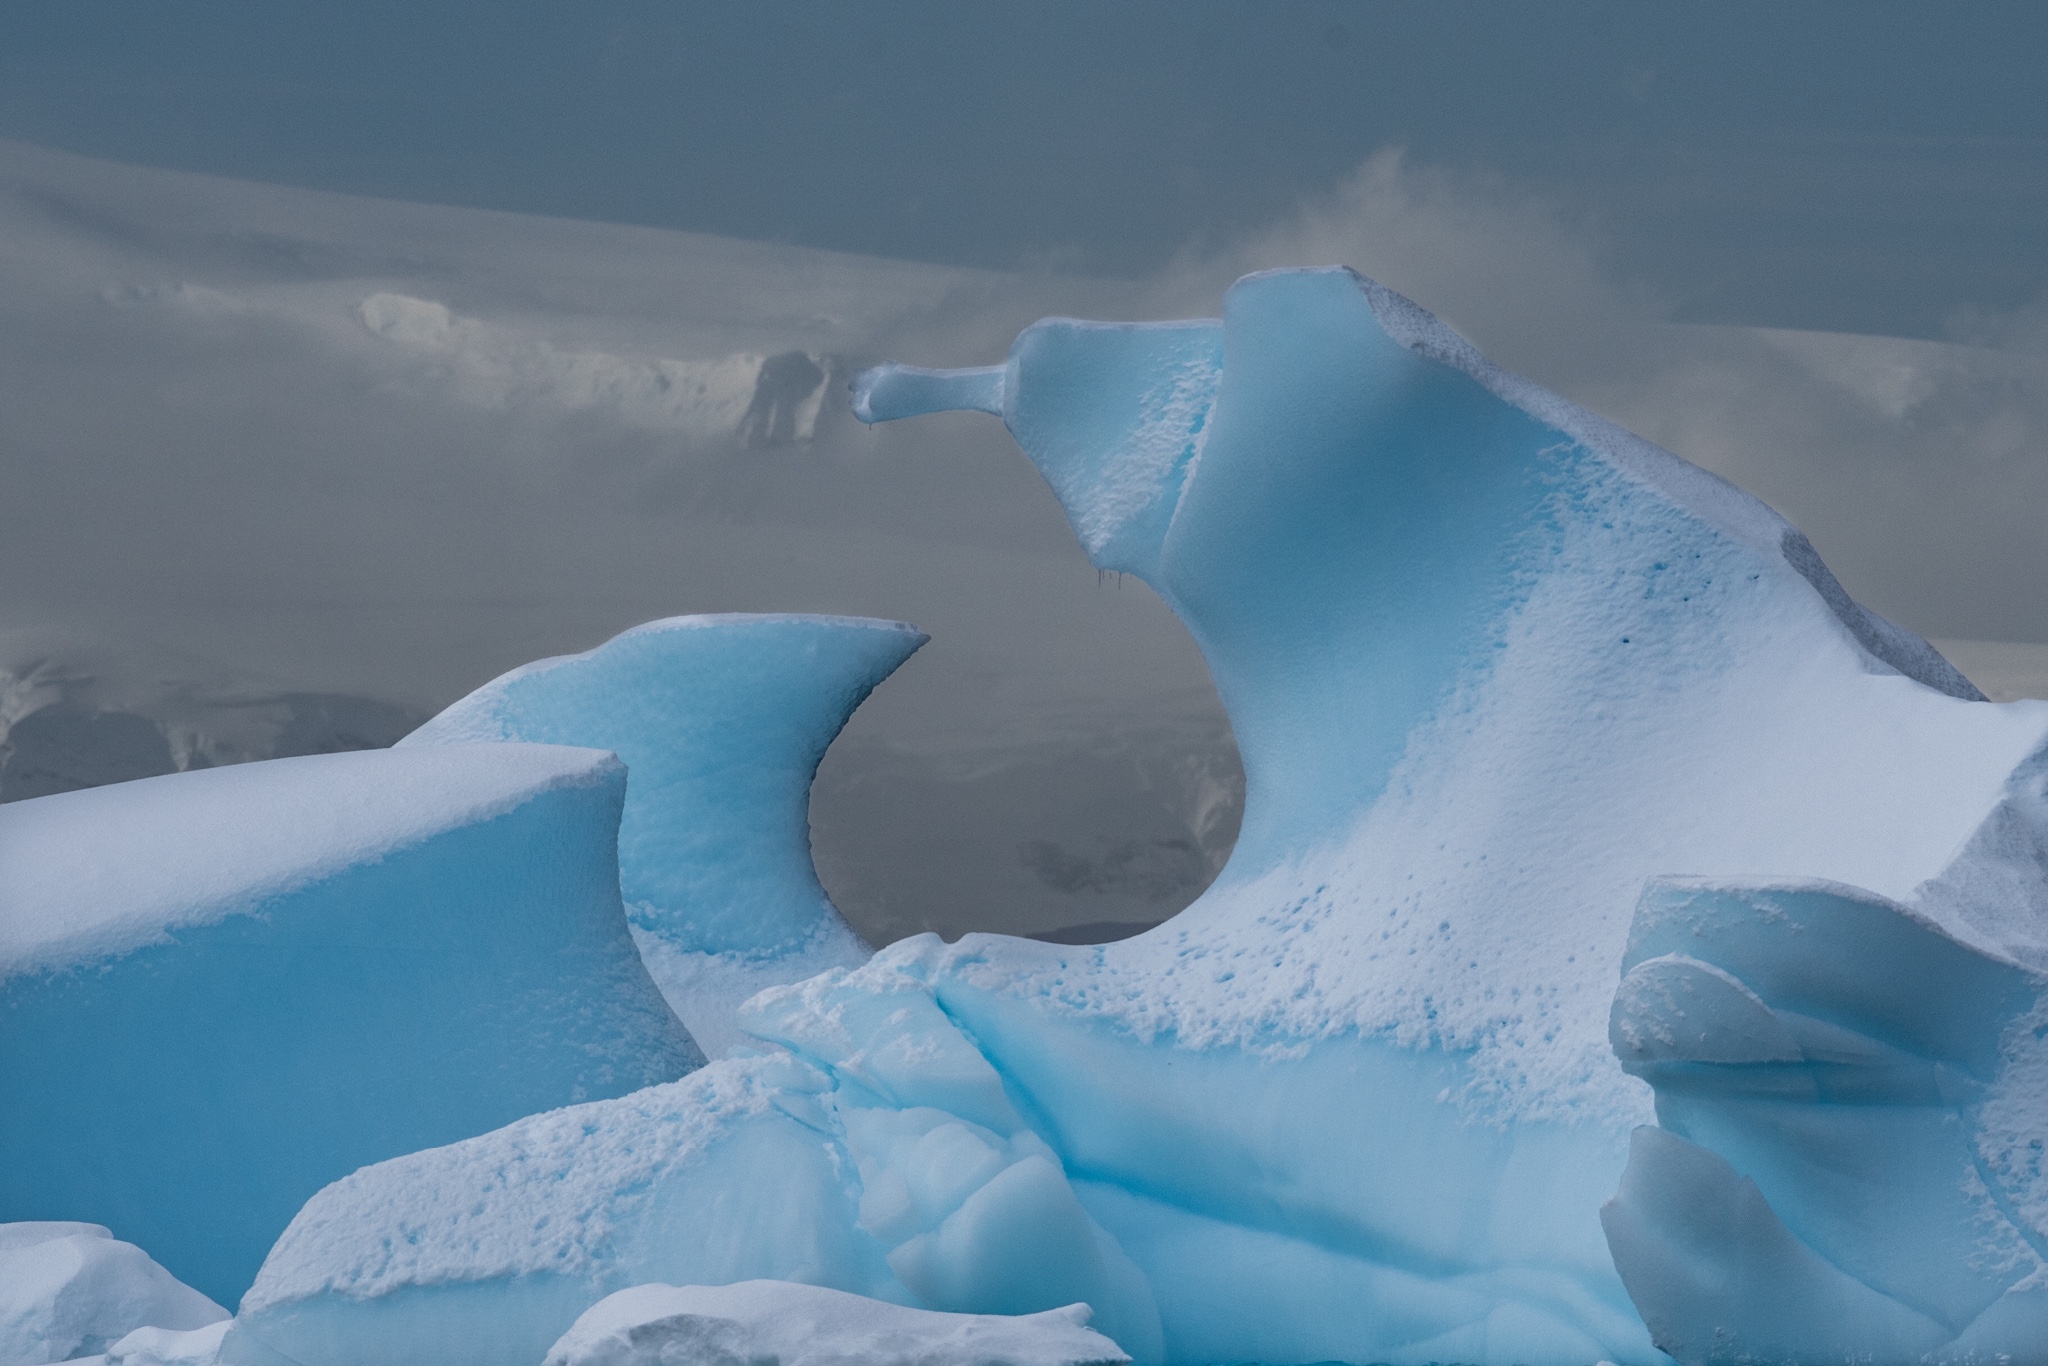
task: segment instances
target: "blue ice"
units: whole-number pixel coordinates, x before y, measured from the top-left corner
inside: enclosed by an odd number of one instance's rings
[[[314,1195],[271,1250],[222,1349],[230,1364],[487,1363],[538,1358],[597,1299],[637,1284],[794,1280],[929,1310],[1026,1313],[1087,1301],[1096,1326],[1139,1362],[1641,1363],[1732,1360],[2039,1360],[2048,1265],[2048,1054],[2040,982],[2048,963],[2048,704],[1990,705],[1925,642],[1854,604],[1800,533],[1754,498],[1491,363],[1417,305],[1348,270],[1273,271],[1238,282],[1217,321],[1123,325],[1048,319],[1024,331],[1004,366],[952,372],[883,367],[857,382],[856,412],[882,421],[955,406],[1000,416],[1039,469],[1095,564],[1141,576],[1187,623],[1229,711],[1248,775],[1243,836],[1215,885],[1172,922],[1130,941],[1075,949],[995,936],[913,940],[747,1001],[729,1055],[675,1082],[520,1119],[493,1133],[363,1167]],[[704,951],[787,943],[819,903],[764,895],[759,942],[740,915],[694,923],[658,892],[636,914]],[[594,665],[549,694],[545,723],[599,706],[596,693],[646,675]],[[628,889],[701,873],[707,858],[645,843]],[[582,742],[669,745],[661,716]],[[770,749],[782,794],[792,749]]]
[[[594,750],[534,745],[470,745],[290,758],[158,777],[0,806],[0,1221],[82,1219],[111,1227],[212,1300],[232,1306],[301,1204],[328,1183],[368,1163],[480,1134],[540,1109],[628,1093],[690,1071],[702,1058],[649,979],[631,943],[617,893],[614,838],[627,775],[615,757]]]
[[[634,628],[587,652],[530,663],[478,689],[399,742],[399,746],[516,741],[586,746],[615,752],[631,773],[617,836],[623,901],[644,960],[671,1006],[709,1057],[723,1056],[740,1036],[733,1010],[756,990],[864,962],[871,951],[833,907],[810,861],[809,788],[825,751],[860,702],[928,639],[903,623],[830,616],[727,614],[670,618]]]

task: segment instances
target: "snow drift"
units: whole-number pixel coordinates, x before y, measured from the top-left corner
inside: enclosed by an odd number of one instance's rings
[[[616,1293],[586,1312],[548,1354],[544,1366],[664,1366],[685,1361],[744,1361],[762,1366],[1122,1366],[1130,1360],[1109,1341],[1088,1329],[1089,1309],[1081,1304],[1027,1316],[956,1315],[902,1308],[818,1287],[784,1282],[752,1281],[721,1287],[645,1285]]]
[[[36,1366],[106,1353],[136,1331],[154,1329],[165,1334],[203,1331],[216,1324],[215,1340],[227,1330],[228,1311],[177,1280],[134,1244],[115,1239],[103,1225],[71,1222],[0,1223],[0,1361],[10,1366]]]

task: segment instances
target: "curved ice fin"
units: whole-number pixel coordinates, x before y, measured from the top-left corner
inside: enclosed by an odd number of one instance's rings
[[[1006,366],[947,369],[929,369],[888,362],[862,372],[852,381],[854,415],[865,424],[957,410],[985,412],[1000,417],[1005,412]]]
[[[621,891],[640,951],[663,994],[709,1056],[719,1057],[739,1038],[732,1011],[754,991],[867,960],[870,951],[832,906],[810,859],[808,815],[809,788],[823,754],[861,700],[929,638],[904,623],[827,616],[715,615],[671,618],[637,627],[586,653],[538,661],[502,676],[450,707],[399,744],[526,740],[613,750],[631,773],[618,842]]]
[[[1623,1066],[1640,1068],[1658,1063],[1706,1063],[1726,1065],[1804,1061],[1805,1056],[1787,1026],[1750,990],[1726,971],[1682,954],[1666,954],[1638,964],[1624,976],[1610,1016],[1610,1041]]]

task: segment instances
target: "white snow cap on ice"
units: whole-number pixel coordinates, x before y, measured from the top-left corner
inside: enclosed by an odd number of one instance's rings
[[[754,1366],[1097,1366],[1119,1366],[1132,1360],[1113,1341],[1088,1327],[1092,1312],[1084,1303],[1027,1315],[945,1313],[909,1308],[827,1288],[775,1280],[752,1280],[722,1287],[643,1285],[615,1293],[586,1311],[548,1353],[544,1366],[674,1366],[686,1362],[739,1361]]]
[[[611,781],[619,762],[606,754],[554,745],[470,745],[408,752],[369,751],[298,757],[167,775],[0,806],[0,979],[105,959],[163,940],[173,930],[216,922],[267,897],[517,807],[545,791]]]
[[[138,1329],[194,1330],[228,1322],[228,1311],[175,1278],[137,1246],[114,1238],[104,1225],[70,1222],[0,1223],[0,1366],[41,1366],[101,1352]]]

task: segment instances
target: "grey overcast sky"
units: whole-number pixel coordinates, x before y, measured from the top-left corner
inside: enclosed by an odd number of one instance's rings
[[[1765,3],[1221,3],[1211,0],[865,4],[360,0],[347,4],[7,0],[0,19],[0,135],[114,160],[365,194],[669,227],[927,261],[1129,275],[1254,228],[1394,144],[1428,165],[1499,176],[1554,200],[1668,319],[1939,337],[2048,293],[2048,8],[2037,4]]]

